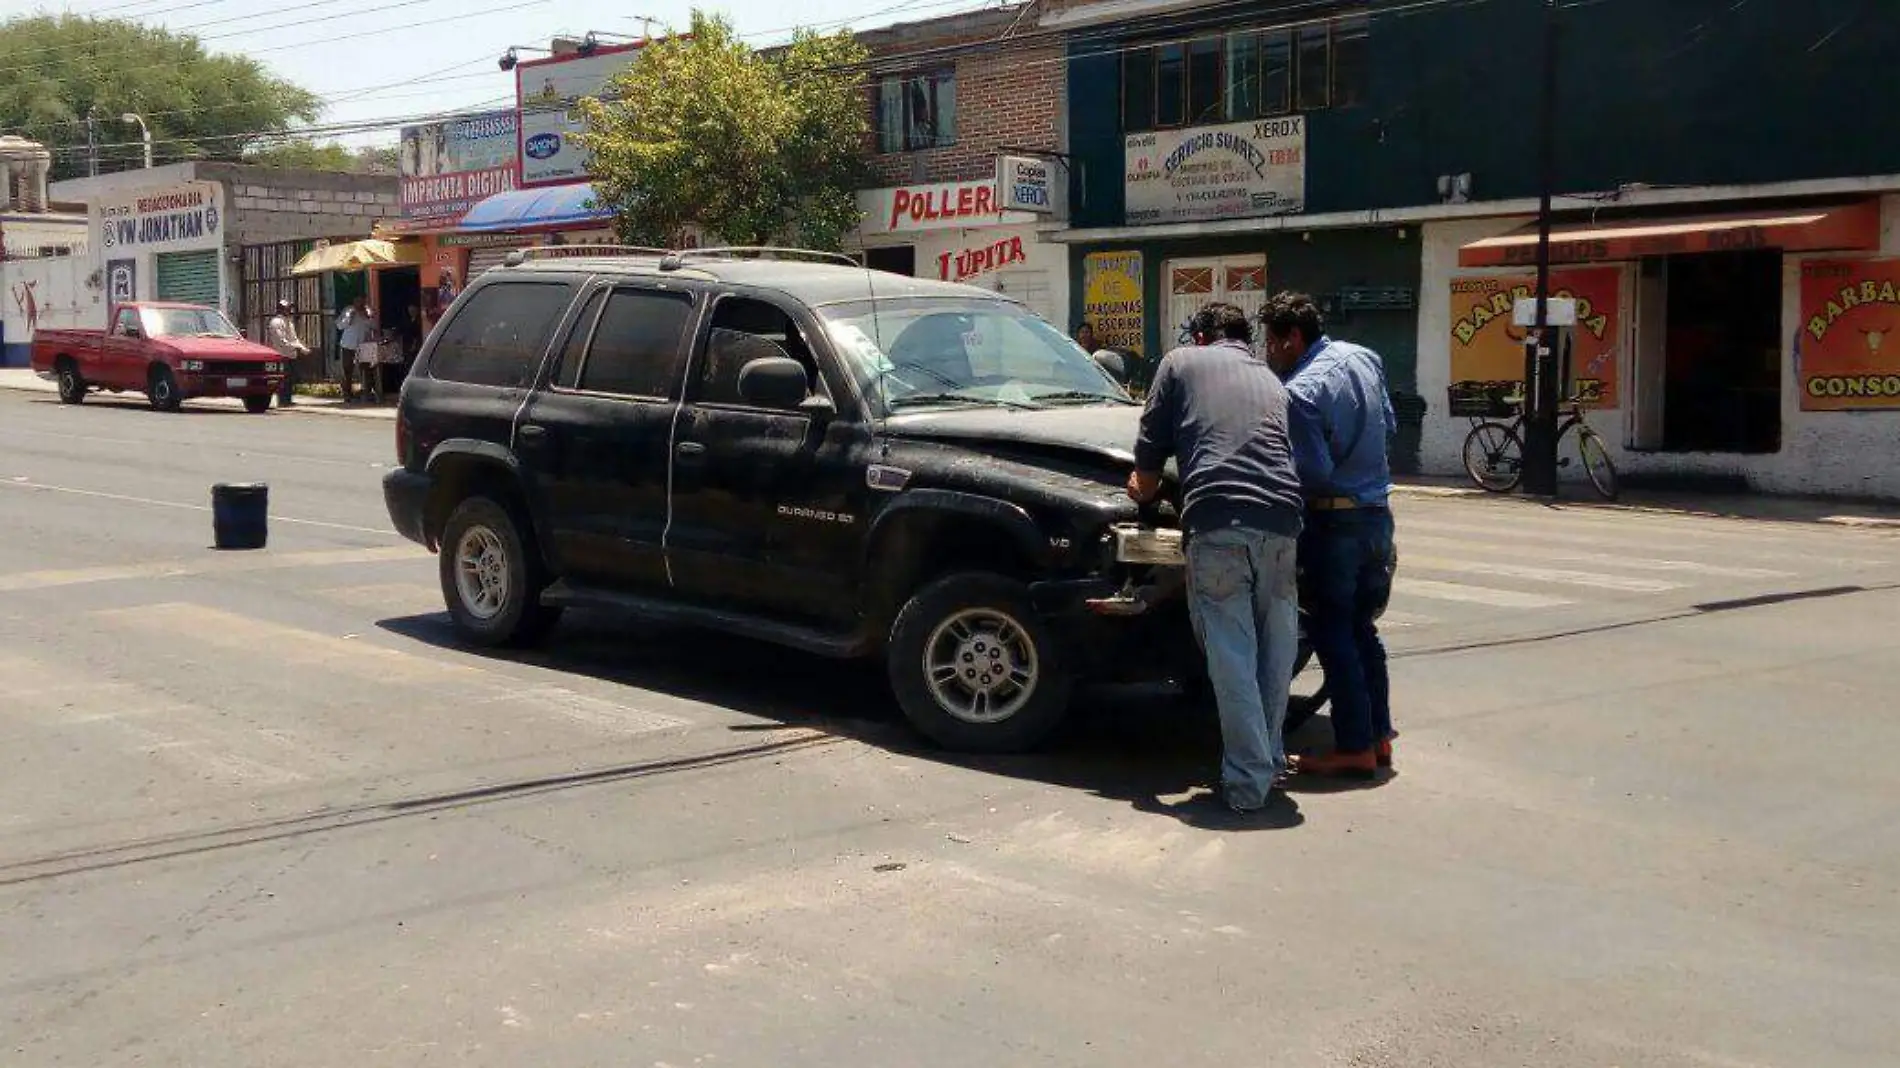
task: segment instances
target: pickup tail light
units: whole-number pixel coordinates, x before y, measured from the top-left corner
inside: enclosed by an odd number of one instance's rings
[[[410,434],[406,417],[399,406],[395,424],[395,443],[398,465],[406,468],[408,461],[409,444]]]

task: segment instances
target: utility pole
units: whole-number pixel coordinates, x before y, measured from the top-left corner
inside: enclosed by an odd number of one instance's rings
[[[1557,172],[1556,156],[1558,29],[1557,0],[1544,0],[1543,80],[1540,126],[1540,161],[1541,167],[1535,327],[1526,342],[1524,473],[1523,488],[1529,496],[1555,497],[1557,490],[1557,407],[1560,400],[1556,348],[1549,329],[1550,245],[1552,222],[1552,201]]]
[[[97,107],[89,108],[86,118],[88,161],[89,175],[97,178],[99,171],[99,162],[97,128]]]

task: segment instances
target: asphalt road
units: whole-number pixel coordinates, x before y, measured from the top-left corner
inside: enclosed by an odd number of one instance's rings
[[[1400,500],[1402,579],[1390,619],[1400,730],[1397,774],[1373,788],[1300,793],[1298,817],[1235,828],[1181,802],[1213,769],[1211,716],[1145,695],[1102,695],[1047,754],[970,762],[922,749],[890,710],[875,673],[732,640],[597,618],[568,619],[547,651],[504,659],[455,648],[444,624],[431,558],[389,534],[376,483],[393,452],[389,425],[292,414],[152,413],[135,404],[0,394],[0,1064],[23,1065],[965,1066],[969,1065],[1608,1066],[1892,1066],[1900,1055],[1900,785],[1894,661],[1900,625],[1900,537],[1836,526],[1457,499]],[[273,540],[260,554],[211,553],[208,486],[232,478],[272,484]]]

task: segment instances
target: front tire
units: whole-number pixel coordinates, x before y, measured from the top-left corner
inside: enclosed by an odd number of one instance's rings
[[[1616,501],[1619,491],[1619,484],[1616,470],[1600,437],[1593,432],[1585,430],[1580,432],[1578,444],[1580,455],[1587,474],[1596,489],[1605,500]]]
[[[1483,422],[1474,427],[1466,437],[1463,448],[1464,464],[1468,474],[1479,487],[1492,493],[1505,493],[1515,488],[1522,477],[1523,465],[1523,446],[1515,430],[1506,424],[1495,422]]]
[[[76,405],[82,402],[87,392],[87,387],[78,370],[76,363],[71,358],[62,358],[57,365],[58,396],[63,404]]]
[[[560,611],[539,603],[546,582],[543,567],[524,531],[528,529],[510,509],[489,497],[468,497],[451,514],[440,536],[439,577],[444,599],[457,633],[473,644],[490,648],[531,644],[545,636],[559,619]]]
[[[181,410],[183,399],[175,378],[169,368],[158,364],[152,368],[148,375],[148,400],[153,409],[161,412],[174,413]]]
[[[260,396],[247,396],[242,399],[246,411],[252,414],[263,414],[271,408],[272,397],[268,395]]]
[[[921,590],[900,611],[892,630],[886,667],[894,693],[907,718],[927,738],[948,750],[994,754],[1025,751],[1043,740],[1066,715],[1075,682],[1062,663],[1054,635],[1034,609],[1024,585],[992,573],[970,572],[944,577]]]

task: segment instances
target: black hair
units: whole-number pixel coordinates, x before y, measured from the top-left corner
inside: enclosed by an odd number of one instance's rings
[[[1193,316],[1189,323],[1189,329],[1196,336],[1213,340],[1234,340],[1250,343],[1253,337],[1251,324],[1243,310],[1232,304],[1223,302],[1211,302]]]
[[[1284,339],[1296,329],[1300,331],[1306,344],[1311,345],[1324,334],[1323,314],[1311,296],[1300,292],[1284,291],[1269,299],[1259,313],[1260,321],[1275,339]]]

